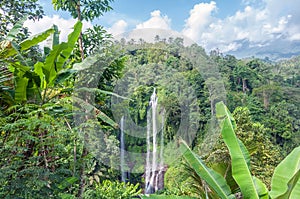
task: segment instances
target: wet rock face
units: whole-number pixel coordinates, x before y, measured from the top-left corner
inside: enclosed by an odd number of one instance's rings
[[[164,165],[154,172],[155,173],[151,172],[150,175],[152,180],[149,181],[147,185],[146,183],[145,186],[144,193],[147,194],[151,194],[156,192],[157,191],[164,189],[164,176],[167,170],[167,165]]]

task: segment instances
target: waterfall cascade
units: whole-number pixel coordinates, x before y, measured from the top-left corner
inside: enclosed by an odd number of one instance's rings
[[[147,195],[155,192],[164,188],[164,175],[166,170],[166,166],[164,164],[163,152],[164,148],[164,123],[165,111],[163,110],[161,114],[161,123],[158,123],[158,117],[159,115],[157,111],[157,103],[158,99],[156,93],[154,88],[154,90],[149,103],[150,108],[147,112],[147,135],[146,139],[147,147],[146,159],[145,172],[145,187],[144,191]],[[125,171],[125,138],[124,134],[125,122],[125,117],[123,116],[120,121],[120,160],[121,178],[122,182],[126,182],[127,174],[130,174]],[[158,152],[158,144],[160,148]],[[159,138],[160,142],[158,143]]]
[[[164,112],[163,110],[162,117],[160,136],[160,153],[158,157],[157,150],[158,144],[157,140],[159,131],[158,132],[158,127],[157,123],[158,123],[157,103],[158,99],[156,95],[155,88],[149,102],[150,108],[147,113],[147,152],[146,156],[145,179],[145,193],[150,194],[162,189],[164,186],[163,182],[164,178],[164,172],[165,170],[163,158],[163,148],[164,142],[163,138],[164,136],[163,132],[164,126]],[[157,163],[159,158],[159,164]],[[151,140],[151,135],[152,137],[152,143]],[[152,161],[150,160],[152,157]]]

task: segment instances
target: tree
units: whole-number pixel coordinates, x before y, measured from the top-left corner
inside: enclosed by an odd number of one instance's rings
[[[284,151],[286,151],[286,153],[290,152],[294,147],[298,145],[299,134],[300,130],[299,125],[299,116],[300,118],[299,110],[299,106],[289,103],[285,101],[281,101],[281,102],[275,104],[271,106],[266,118],[264,118],[265,122],[264,120],[265,125],[269,128],[269,132],[272,136],[274,143],[275,143],[283,147]]]
[[[69,11],[72,17],[76,18],[80,21],[86,20],[88,21],[92,21],[96,18],[103,15],[104,12],[109,12],[112,8],[108,5],[114,0],[52,0],[52,4],[54,5],[54,9],[56,10],[60,10]],[[78,41],[82,60],[83,60],[85,56],[83,46],[83,41],[82,34],[81,34]]]
[[[98,17],[104,14],[103,13],[108,11],[112,9],[109,5],[113,0],[52,0],[52,4],[53,4],[55,10],[60,10],[69,11],[71,15],[73,18],[77,18],[78,21],[84,21],[82,20],[92,21],[97,17]],[[82,165],[80,188],[78,193],[78,197],[81,198],[83,197],[84,189],[86,183],[84,173],[84,165]],[[81,60],[82,61],[84,60],[86,55],[84,50],[83,35],[81,31],[79,38],[78,39],[78,44]],[[89,92],[85,97],[84,101],[89,102],[91,102],[91,97],[92,97]],[[82,157],[87,156],[88,152],[86,146],[85,146],[83,150]],[[95,29],[94,33],[98,33],[102,30],[99,29]],[[84,139],[86,139],[85,142],[87,142],[88,135],[86,134]],[[86,117],[86,121],[89,119],[87,114]],[[103,38],[99,38],[97,39],[101,39]],[[84,144],[87,145],[87,143]]]
[[[8,32],[10,28],[10,27],[23,18],[28,15],[28,19],[34,20],[38,20],[42,18],[44,14],[42,7],[38,4],[38,0],[24,0],[20,1],[10,0],[1,0],[0,3],[0,19],[1,17],[0,26],[0,41],[3,39]],[[19,37],[22,39],[26,38],[29,34],[27,27],[22,29],[22,35],[20,32]]]

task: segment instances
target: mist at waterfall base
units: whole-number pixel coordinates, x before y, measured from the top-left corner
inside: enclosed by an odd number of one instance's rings
[[[144,194],[151,194],[155,192],[164,188],[164,176],[166,169],[164,162],[163,154],[164,150],[164,120],[165,110],[161,111],[161,118],[159,121],[158,106],[158,99],[155,88],[149,102],[149,107],[147,113],[147,132],[146,138],[147,148],[145,168],[144,179],[145,177]],[[126,122],[124,115],[120,122],[120,129],[121,133],[120,138],[120,149],[121,180],[126,183],[126,177],[128,174],[125,170],[125,147],[126,141],[124,135],[125,130],[124,125]],[[160,147],[160,151],[157,151],[159,145]]]

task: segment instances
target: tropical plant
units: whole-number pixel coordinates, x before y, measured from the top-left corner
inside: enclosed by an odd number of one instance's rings
[[[1,0],[0,3],[0,19],[1,17],[0,26],[0,41],[5,38],[5,36],[9,31],[10,27],[11,27],[25,16],[28,16],[28,19],[33,20],[38,20],[42,18],[44,14],[44,12],[41,5],[38,4],[38,0],[25,0],[21,1],[7,0]],[[18,39],[23,39],[29,36],[29,32],[28,29],[23,27],[19,34],[18,35]]]
[[[112,9],[109,4],[114,0],[52,0],[52,4],[53,4],[55,10],[60,10],[69,11],[71,15],[73,18],[77,18],[78,21],[84,21],[82,20],[91,21],[100,16],[105,12],[107,12]],[[84,59],[86,55],[84,53],[84,47],[82,34],[81,33],[78,39],[79,48],[82,60]]]
[[[144,195],[146,196],[142,195],[141,198],[144,199],[196,199],[195,197],[185,196],[169,195],[157,195],[153,194],[151,195]]]
[[[4,66],[0,66],[0,101],[1,99],[0,107],[4,109],[5,109],[13,104],[13,83],[13,77],[11,72]]]
[[[73,157],[73,152],[74,142],[70,141],[77,138],[76,132],[71,132],[65,123],[68,113],[70,115],[71,107],[66,106],[69,101],[65,101],[65,105],[62,100],[58,103],[47,103],[41,106],[33,104],[15,105],[6,110],[3,115],[4,116],[0,123],[0,130],[1,134],[0,141],[0,177],[1,179],[0,198],[49,198],[55,196],[60,192],[72,192],[74,189],[73,183],[79,180],[76,170],[76,153]],[[77,143],[77,147],[81,148],[80,143]],[[60,117],[65,119],[58,120]]]
[[[72,100],[70,96],[74,90],[74,81],[72,75],[76,72],[83,71],[82,66],[88,70],[97,62],[96,66],[103,67],[103,71],[111,66],[115,69],[122,68],[122,59],[114,61],[108,61],[106,66],[101,65],[106,60],[98,60],[90,62],[88,58],[80,66],[79,62],[76,69],[68,62],[80,33],[82,25],[80,21],[75,24],[74,30],[69,36],[67,42],[58,43],[58,30],[56,26],[42,33],[20,42],[15,37],[20,30],[23,22],[19,21],[10,31],[6,38],[1,44],[0,57],[6,68],[1,73],[1,97],[4,96],[7,82],[14,81],[9,85],[12,93],[13,102],[1,112],[0,129],[1,154],[0,169],[1,180],[0,197],[7,198],[15,196],[19,198],[65,197],[60,193],[64,192],[68,195],[73,197],[82,191],[85,184],[79,184],[88,177],[94,177],[101,173],[100,177],[107,178],[107,168],[100,168],[98,163],[105,159],[110,159],[113,151],[113,156],[116,157],[118,142],[113,135],[104,136],[95,135],[94,126],[102,126],[104,122],[107,130],[117,126],[114,121],[92,104],[82,103],[85,108],[91,108],[91,112],[85,112],[80,114],[89,115],[96,112],[97,117],[95,121],[88,120],[76,126],[73,116],[74,112],[73,102],[79,104],[75,96]],[[38,61],[27,59],[21,53],[50,37],[51,46],[44,49],[44,58]],[[96,140],[101,142],[101,154],[85,151],[83,140],[79,132],[88,132],[88,139],[95,141],[89,143],[97,145]],[[98,80],[94,89],[80,87],[88,93],[100,92],[107,95],[112,93],[97,89]],[[105,80],[109,81],[120,72],[116,70],[113,75],[106,72]],[[113,58],[112,54],[109,59]]]
[[[19,43],[16,43],[15,39],[22,26],[23,21],[20,21],[12,28],[4,41],[1,42],[5,44],[0,53],[0,58],[8,64],[8,68],[14,73],[15,80],[14,99],[16,103],[20,103],[29,100],[32,102],[43,103],[60,94],[61,89],[55,90],[52,86],[59,84],[69,76],[65,75],[71,73],[69,69],[65,64],[72,52],[74,46],[78,38],[81,31],[82,24],[81,22],[77,22],[74,27],[74,31],[68,36],[68,41],[57,44],[59,42],[54,41],[51,49],[43,61],[39,61],[35,63],[28,61],[22,56],[20,52],[29,49],[29,48],[38,44],[48,38],[56,30],[52,28],[25,40]]]
[[[272,178],[272,187],[270,193],[264,184],[257,178],[251,175],[250,168],[250,157],[248,151],[240,140],[236,136],[234,132],[236,125],[234,119],[223,102],[218,102],[216,106],[217,117],[222,120],[221,127],[221,133],[225,143],[229,150],[231,158],[231,163],[232,175],[239,187],[244,198],[296,198],[299,196],[300,188],[300,183],[299,179],[300,173],[300,147],[295,148],[276,168]],[[231,194],[230,188],[223,177],[207,167],[203,162],[200,157],[190,150],[188,146],[182,140],[183,144],[181,146],[183,150],[183,155],[186,160],[199,176],[209,185],[210,189],[217,193],[220,198],[234,198],[235,196]]]
[[[89,198],[114,199],[129,199],[135,197],[136,197],[140,194],[142,190],[140,189],[139,188],[139,184],[134,185],[130,183],[121,182],[115,181],[105,180],[100,183],[95,184],[95,190],[89,190],[84,193],[85,198]]]

